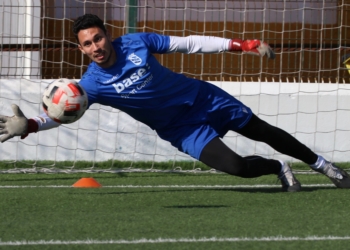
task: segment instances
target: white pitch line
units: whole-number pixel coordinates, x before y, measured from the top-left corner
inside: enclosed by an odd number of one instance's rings
[[[280,185],[258,184],[256,185],[111,185],[101,186],[104,188],[203,188],[214,189],[221,188],[234,189],[253,188],[251,189],[258,188],[279,188],[282,186]],[[0,189],[3,188],[3,189],[20,188],[73,188],[72,186],[66,185],[0,185]],[[304,187],[336,187],[332,184],[305,184],[301,186]]]
[[[45,241],[47,240],[31,241],[14,241],[4,242],[0,241],[0,246],[38,245],[87,245],[110,244],[144,244],[167,243],[186,243],[209,242],[274,242],[297,241],[339,241],[350,240],[350,236],[317,236],[297,237],[269,236],[271,237],[251,238],[247,237],[241,238],[237,237],[231,238],[219,238],[215,237],[207,238],[183,238],[175,239],[169,238],[147,239],[144,238],[136,240],[92,240],[94,239],[66,241],[53,240]]]

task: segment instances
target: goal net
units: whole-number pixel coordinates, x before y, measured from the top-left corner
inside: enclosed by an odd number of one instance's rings
[[[86,13],[94,13],[104,20],[107,28],[114,38],[130,32],[155,32],[160,34],[181,36],[202,35],[247,39],[260,39],[269,43],[276,53],[275,61],[235,52],[205,55],[186,55],[182,54],[156,55],[160,63],[174,71],[182,73],[190,77],[208,81],[222,88],[245,103],[262,119],[285,130],[317,153],[321,154],[331,161],[346,162],[350,159],[350,104],[349,100],[350,94],[350,59],[350,4],[344,0],[317,0],[313,1],[297,0],[232,1],[224,0],[102,0],[96,1],[74,0],[0,0],[0,114],[12,116],[11,103],[18,104],[28,118],[43,113],[41,106],[41,97],[43,90],[53,79],[62,78],[80,79],[90,61],[79,50],[72,32],[72,23],[77,17]],[[31,134],[25,139],[14,138],[0,145],[1,172],[16,172],[143,171],[185,171],[211,170],[173,147],[158,137],[156,133],[145,125],[136,121],[121,111],[100,105],[93,105],[78,122],[47,131]],[[297,160],[279,153],[264,144],[249,140],[230,131],[223,139],[232,149],[243,156],[253,154],[293,162]]]

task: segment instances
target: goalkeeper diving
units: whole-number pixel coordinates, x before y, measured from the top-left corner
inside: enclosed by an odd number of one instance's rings
[[[256,155],[241,157],[220,140],[229,130],[253,140],[266,143],[277,151],[307,163],[312,169],[325,175],[339,188],[350,188],[349,175],[343,170],[314,152],[282,129],[273,126],[257,117],[251,109],[223,90],[205,81],[189,78],[184,75],[173,72],[159,63],[153,54],[185,53],[219,53],[229,51],[241,51],[247,54],[274,59],[275,55],[270,46],[265,42],[255,39],[250,40],[234,39],[206,36],[190,36],[184,37],[160,35],[155,33],[139,33],[127,34],[113,40],[100,18],[91,14],[84,14],[73,23],[73,31],[78,43],[79,49],[92,60],[79,83],[85,90],[88,96],[88,106],[97,103],[119,109],[156,131],[160,138],[170,142],[173,146],[210,167],[228,174],[245,178],[252,178],[273,174],[280,179],[283,191],[301,191],[301,185],[292,172],[291,168],[286,162],[264,158]],[[18,135],[23,139],[30,133],[54,128],[61,125],[43,114],[27,119],[17,105],[12,105],[14,117],[0,116],[0,141],[3,142]]]

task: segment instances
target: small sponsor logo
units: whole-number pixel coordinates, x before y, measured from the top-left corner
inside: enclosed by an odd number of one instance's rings
[[[105,84],[111,83],[112,82],[118,79],[119,75],[116,75],[111,78],[103,82]]]
[[[129,55],[128,58],[130,61],[136,65],[140,65],[142,63],[142,59],[139,57],[134,53],[133,53]]]

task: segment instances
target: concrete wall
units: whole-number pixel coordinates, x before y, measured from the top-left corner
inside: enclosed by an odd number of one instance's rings
[[[350,158],[350,101],[350,86],[346,84],[287,83],[267,82],[212,82],[238,98],[252,109],[261,118],[287,131],[309,147],[331,160],[345,162]],[[13,139],[0,145],[0,159],[5,160],[23,159],[38,160],[78,160],[101,161],[110,159],[144,161],[192,160],[191,158],[179,152],[168,143],[162,140],[150,129],[141,123],[137,122],[124,113],[107,107],[94,104],[78,122],[68,125],[63,125],[58,128],[30,135],[25,140]],[[40,105],[43,88],[48,84],[49,80],[0,80],[0,114],[13,115],[9,104],[14,103],[19,105],[28,118],[43,112]],[[271,158],[287,160],[295,160],[278,153],[265,144],[257,143],[242,137],[233,132],[229,132],[223,140],[234,150],[241,155],[257,154]]]

